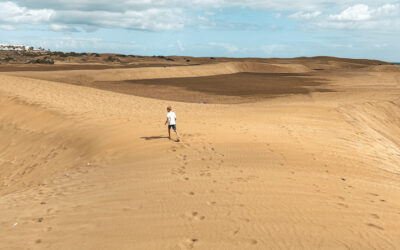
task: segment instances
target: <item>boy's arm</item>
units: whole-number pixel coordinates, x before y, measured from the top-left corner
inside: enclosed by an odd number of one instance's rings
[[[168,116],[165,122],[165,126],[167,124],[169,119],[168,120]]]

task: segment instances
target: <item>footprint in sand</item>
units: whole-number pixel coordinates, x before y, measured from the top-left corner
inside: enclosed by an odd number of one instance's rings
[[[190,220],[204,220],[206,217],[202,215],[201,215],[196,211],[192,211],[194,212],[187,213],[186,212],[185,217]]]
[[[217,203],[218,202],[212,201],[207,201],[206,204],[210,206],[215,206]]]
[[[210,170],[206,169],[204,170],[200,170],[200,176],[210,177],[213,175],[208,171]]]
[[[178,245],[179,249],[193,249],[193,248],[195,244],[195,243],[199,241],[197,238],[190,238],[192,239],[187,239],[183,241],[183,242]]]
[[[347,208],[349,208],[349,206],[343,203],[337,203],[337,205]]]
[[[250,219],[246,218],[238,218],[241,220],[247,223],[251,222],[250,221]]]
[[[172,175],[183,175],[187,173],[183,170],[184,169],[179,168],[177,169],[172,169],[171,172]]]
[[[372,223],[365,224],[368,226],[379,230],[384,230],[384,228],[379,226]]]
[[[375,214],[370,214],[373,218],[378,219],[380,219],[379,215]]]
[[[239,177],[233,179],[237,182],[248,182],[245,178]]]
[[[178,158],[182,160],[186,160],[187,159],[187,155],[186,155],[181,154],[177,155],[177,159]]]
[[[247,240],[249,244],[254,245],[255,245],[259,242],[258,241],[254,239],[249,239],[251,240]]]
[[[338,196],[339,199],[343,201],[345,200],[345,198],[341,196]]]

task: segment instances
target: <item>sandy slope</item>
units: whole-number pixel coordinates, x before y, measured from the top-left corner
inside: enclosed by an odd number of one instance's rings
[[[254,103],[227,105],[216,104],[204,105],[156,100],[55,82],[0,74],[0,212],[0,249],[395,249],[400,247],[400,128],[400,75],[392,70],[388,72],[356,72],[326,73],[330,88],[337,92],[313,93],[306,95],[290,95]],[[167,104],[172,104],[178,116],[178,128],[182,135],[182,142],[176,143],[165,138],[164,109]],[[146,69],[155,77],[221,74],[212,70],[203,72],[198,68],[183,72],[166,69]],[[126,74],[110,74],[105,70],[97,73],[101,77],[132,78],[132,69]],[[77,77],[71,72],[59,72],[65,76]]]
[[[70,83],[71,79],[75,79],[72,83],[76,83],[81,85],[89,82],[104,81],[120,81],[127,80],[150,79],[181,77],[191,77],[210,76],[228,74],[232,74],[242,72],[282,73],[303,73],[311,70],[302,64],[273,64],[250,62],[224,62],[226,63],[207,64],[192,66],[160,67],[148,67],[125,69],[86,70],[70,70],[51,72],[37,72],[33,71],[29,72],[8,72],[9,75],[22,76],[27,76],[32,78],[49,80]]]

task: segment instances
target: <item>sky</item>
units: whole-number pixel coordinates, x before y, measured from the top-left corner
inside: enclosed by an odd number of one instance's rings
[[[131,54],[140,55],[171,55],[229,57],[268,57],[333,56],[340,57],[378,59],[393,62],[400,62],[400,0],[255,0],[75,0],[0,0],[0,44],[26,45],[58,51],[64,51]]]

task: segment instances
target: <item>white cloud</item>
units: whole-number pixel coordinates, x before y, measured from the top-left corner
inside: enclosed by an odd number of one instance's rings
[[[204,29],[223,29],[227,30],[260,29],[268,29],[267,25],[259,25],[252,23],[229,22],[227,19],[221,18],[217,15],[225,8],[240,7],[273,12],[290,11],[294,13],[288,16],[310,26],[317,27],[339,29],[371,29],[383,24],[385,28],[399,23],[400,15],[399,0],[386,0],[384,5],[374,0],[363,0],[361,5],[359,0],[304,0],[300,1],[286,0],[203,0],[120,0],[116,1],[102,0],[9,0],[5,1],[0,0],[0,23],[3,27],[14,28],[20,24],[41,24],[48,25],[50,30],[62,32],[81,31],[93,31],[99,28],[116,28],[155,31],[170,31],[181,30],[188,26]],[[282,15],[277,13],[274,18],[279,19]]]
[[[324,29],[330,29],[367,30],[378,29],[381,31],[392,32],[400,29],[400,4],[388,4],[372,7],[365,4],[358,4],[344,8],[343,10],[336,13],[325,15],[321,14],[314,20],[309,20],[308,15],[304,16],[300,11],[300,14],[296,13],[289,17],[296,18],[304,22],[303,24],[309,29],[314,29],[317,27]]]
[[[68,48],[72,50],[80,49],[85,48],[92,48],[94,49],[98,47],[102,42],[102,40],[98,38],[84,38],[60,37],[62,38],[57,38],[57,40],[56,41],[52,41],[40,42],[42,43],[42,47],[48,47],[52,46],[54,48],[59,49]]]
[[[353,44],[336,44],[334,43],[330,45],[333,47],[336,48],[353,48]]]
[[[261,50],[269,56],[272,55],[279,53],[278,54],[287,50],[291,49],[293,48],[287,45],[279,44],[271,44],[269,45],[265,45],[261,47]]]
[[[400,8],[400,4],[385,4],[374,11],[375,14],[377,15],[381,15],[392,16],[398,14],[399,14]]]
[[[16,27],[12,25],[0,25],[0,30],[6,30],[11,31],[16,29]]]
[[[91,25],[96,27],[113,28],[120,28],[142,30],[160,31],[161,30],[178,30],[184,28],[184,20],[182,10],[166,9],[147,9],[149,10],[137,11],[127,11],[122,13],[116,12],[103,12],[105,11],[87,12],[75,11],[61,12],[54,18],[58,21],[72,24],[75,23],[87,25]]]
[[[138,44],[133,41],[131,42],[120,42],[106,41],[100,38],[92,37],[94,38],[85,38],[73,36],[63,36],[59,37],[44,39],[33,39],[29,41],[29,45],[36,47],[51,48],[51,50],[58,51],[58,50],[63,51],[86,52],[96,52],[100,51],[114,53],[121,53],[124,51],[140,51],[144,52],[148,48],[144,45]],[[14,44],[26,44],[26,40],[10,40],[5,43]]]
[[[50,30],[58,32],[78,32],[78,30],[72,27],[66,25],[60,24],[51,24],[49,28],[50,28]]]
[[[381,19],[387,19],[394,16],[395,17],[400,18],[400,4],[387,4],[373,8],[367,5],[363,4],[356,4],[358,5],[351,6],[347,8],[340,13],[339,14],[329,15],[329,20],[344,21],[363,21]]]
[[[346,9],[339,14],[337,15],[330,15],[329,18],[330,20],[345,21],[363,21],[371,19],[372,15],[372,11],[369,8],[369,6],[362,4],[358,4],[353,6]]]
[[[21,7],[16,4],[12,2],[0,2],[0,22],[6,23],[21,24],[38,24],[49,21],[55,13],[55,11],[50,9],[38,9],[34,10],[25,8],[26,7]]]
[[[282,11],[318,11],[343,9],[346,7],[361,3],[360,0],[304,0],[300,1],[286,0],[190,0],[192,1],[184,0],[120,0],[116,1],[102,0],[71,0],[67,1],[63,0],[12,0],[20,6],[24,6],[31,9],[52,9],[58,11],[70,10],[93,11],[98,11],[121,12],[129,10],[134,10],[139,11],[152,8],[169,8],[192,9],[203,9],[211,13],[215,13],[214,9],[234,7],[240,7],[251,8],[259,10]],[[363,4],[373,6],[379,5],[376,0],[362,0]],[[398,0],[385,0],[385,3],[390,4],[398,3]]]
[[[184,51],[185,49],[184,45],[183,44],[180,40],[177,40],[177,44],[178,48],[180,51]]]
[[[208,22],[209,20],[209,19],[203,16],[198,15],[200,16],[197,17],[199,21],[201,21]]]
[[[238,50],[240,49],[236,46],[231,44],[225,43],[219,43],[211,42],[207,44],[210,46],[222,48],[227,51],[231,53],[236,52],[240,51]]]
[[[297,12],[289,16],[290,18],[303,20],[307,20],[315,18],[321,15],[322,13],[319,11],[316,11],[312,12],[305,13],[301,12]]]
[[[380,49],[382,49],[388,47],[388,44],[386,43],[383,43],[379,44],[375,44],[374,47]]]
[[[143,30],[155,31],[166,30],[181,30],[184,26],[185,20],[183,11],[178,8],[149,8],[141,10],[134,10],[126,9],[119,12],[100,10],[64,10],[42,9],[30,9],[20,6],[13,2],[0,2],[0,25],[23,24],[45,24],[49,25],[49,29],[55,31],[77,31],[79,27],[85,30],[91,31],[99,27],[106,28],[117,28]]]

